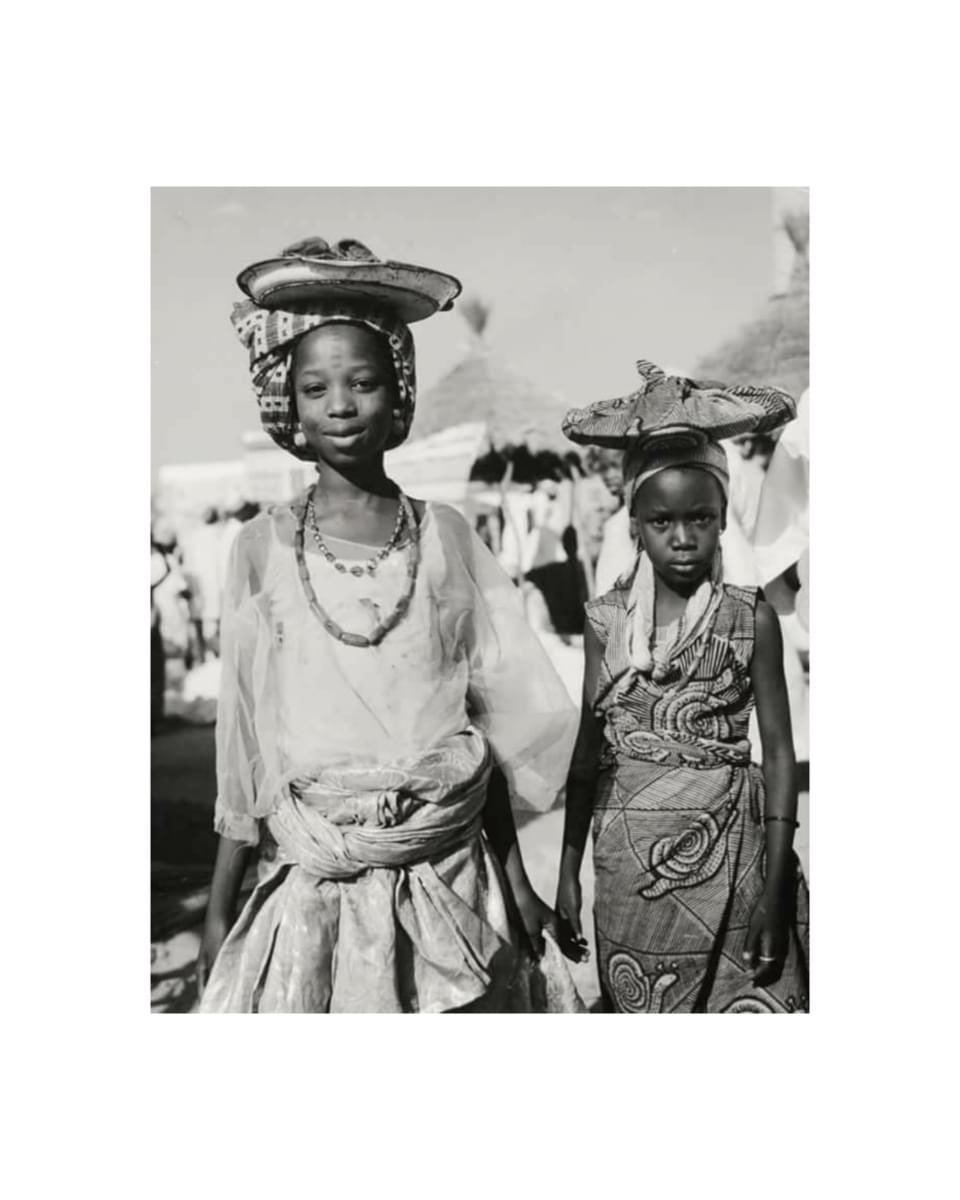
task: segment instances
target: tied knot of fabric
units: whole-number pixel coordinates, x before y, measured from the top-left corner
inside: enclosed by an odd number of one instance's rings
[[[351,791],[324,785],[317,786],[317,780],[312,778],[292,781],[290,791],[296,799],[317,809],[332,824],[338,826],[372,826],[382,828],[392,828],[408,817],[422,802],[414,795],[404,789],[390,788]]]
[[[682,617],[662,644],[655,644],[656,579],[652,564],[646,553],[639,556],[627,603],[630,625],[628,649],[630,663],[634,670],[658,683],[666,680],[679,656],[708,633],[714,621],[723,597],[723,576],[722,553],[717,548],[710,572],[688,600]]]
[[[479,831],[491,767],[489,751],[479,736],[453,751],[434,751],[409,768],[411,789],[395,786],[394,771],[383,769],[383,786],[377,787],[376,770],[361,768],[317,773],[306,787],[290,786],[281,790],[275,809],[267,819],[271,834],[286,858],[320,879],[348,879],[374,868],[412,866],[467,841]]]

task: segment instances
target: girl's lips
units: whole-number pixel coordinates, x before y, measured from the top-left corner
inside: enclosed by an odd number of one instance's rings
[[[346,442],[354,440],[361,436],[364,431],[361,429],[352,429],[354,430],[327,431],[324,436],[333,441],[338,442]]]

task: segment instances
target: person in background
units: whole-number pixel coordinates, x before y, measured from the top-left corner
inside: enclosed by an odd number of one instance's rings
[[[791,708],[794,718],[798,757],[803,763],[809,759],[808,709],[810,639],[809,632],[809,389],[800,396],[797,421],[785,429],[773,452],[761,492],[754,535],[754,549],[757,561],[758,581],[780,617],[784,638]]]
[[[583,632],[583,607],[589,596],[584,568],[578,553],[577,533],[572,525],[567,525],[559,541],[559,548],[564,557],[532,568],[527,572],[524,591],[527,598],[527,614],[534,626],[557,634],[566,642]],[[530,589],[540,594],[536,599],[532,595]]]
[[[497,560],[500,566],[514,582],[519,582],[528,564],[532,523],[531,512],[533,497],[531,489],[527,486],[510,488],[502,495],[502,532]]]
[[[151,654],[150,661],[151,683],[151,733],[155,734],[162,728],[164,719],[164,700],[166,681],[165,654],[160,624],[161,618],[155,595],[157,589],[170,574],[170,567],[165,554],[151,538],[150,582],[151,602]]]
[[[620,440],[625,449],[625,498],[638,548],[634,569],[587,607],[586,659],[580,731],[567,786],[565,827],[556,908],[566,930],[564,949],[572,959],[584,956],[579,871],[591,822],[594,837],[595,919],[602,995],[609,1010],[624,1013],[698,1012],[797,1014],[808,1009],[807,888],[792,848],[797,808],[796,768],[783,672],[779,622],[757,588],[724,584],[720,537],[725,521],[729,480],[727,458],[717,434],[770,428],[796,414],[792,399],[777,389],[729,388],[669,377],[641,359],[645,387],[630,397],[569,413],[563,431],[579,442]],[[763,743],[763,770],[751,762],[746,724],[755,704]]]
[[[604,521],[601,547],[595,570],[594,595],[601,595],[608,591],[620,575],[634,561],[635,549],[630,530],[629,515],[623,503],[622,452],[605,448],[600,459],[602,479],[616,506],[615,512]]]
[[[766,470],[776,443],[776,437],[770,434],[747,434],[730,439],[730,443],[736,450],[740,458],[744,461],[751,461],[758,467],[761,472]]]
[[[730,473],[730,511],[736,518],[747,544],[753,536],[765,472],[769,456],[756,450],[757,439],[749,437],[733,439],[723,444],[728,451],[728,466]],[[770,439],[764,439],[762,445],[766,446]]]
[[[528,517],[529,531],[523,562],[524,572],[528,577],[538,568],[564,561],[565,556],[562,544],[562,535],[569,521],[569,495],[561,496],[560,481],[552,475],[537,480],[532,493]]]
[[[222,532],[219,513],[216,507],[208,506],[202,514],[200,523],[184,534],[182,540],[183,568],[191,591],[191,619],[196,649],[194,655],[196,665],[202,665],[206,660],[207,654],[215,650],[219,630],[220,602],[222,586],[221,569],[221,540]]]
[[[158,616],[158,627],[163,640],[164,652],[167,659],[187,660],[190,646],[190,608],[191,596],[189,584],[180,566],[177,537],[171,522],[161,518],[154,522],[151,534],[152,554],[161,556],[167,569],[152,590],[152,601]]]
[[[797,421],[783,432],[773,453],[760,495],[754,534],[754,541],[762,583],[769,592],[772,602],[784,616],[802,610],[801,624],[806,628],[806,597],[799,599],[801,575],[807,575],[809,547],[809,389],[799,399]]]
[[[502,536],[501,519],[499,513],[480,513],[476,519],[476,531],[486,547],[490,550],[494,557],[498,556]]]
[[[243,524],[240,514],[246,509],[242,503],[238,503],[226,511],[217,527],[215,592],[216,602],[215,606],[208,603],[205,607],[206,626],[204,640],[214,654],[219,655],[220,618],[221,600],[226,586],[228,565],[234,542]]]
[[[594,569],[599,550],[599,542],[596,538],[595,523],[590,512],[595,500],[594,485],[588,478],[580,456],[574,452],[567,452],[563,456],[560,468],[561,478],[561,490],[567,515],[563,535],[563,544],[568,557],[572,554],[577,562],[580,585],[586,588],[585,600],[594,595]]]

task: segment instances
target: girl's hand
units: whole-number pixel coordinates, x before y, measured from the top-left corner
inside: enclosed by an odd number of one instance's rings
[[[753,971],[753,982],[755,986],[762,986],[776,980],[779,976],[787,950],[789,923],[786,905],[764,892],[754,907],[749,924],[743,955],[746,969]]]
[[[558,939],[556,913],[527,885],[513,891],[520,919],[534,956],[539,959],[544,952],[543,930],[547,929],[555,939]]]
[[[579,962],[589,960],[589,944],[583,936],[580,916],[582,905],[582,892],[578,874],[561,868],[557,894],[556,908],[559,936],[558,943],[563,954],[572,961]]]
[[[214,963],[222,945],[229,931],[229,922],[224,918],[209,915],[204,926],[204,930],[196,963],[198,998],[202,995]]]

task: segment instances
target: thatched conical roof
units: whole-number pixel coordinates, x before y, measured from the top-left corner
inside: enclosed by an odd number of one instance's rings
[[[483,337],[491,311],[489,305],[477,295],[465,296],[457,308],[469,327],[470,344],[465,357],[431,389],[419,398],[411,436],[418,439],[462,423],[484,422],[491,446],[499,451],[509,447],[527,446],[535,451],[550,449],[565,453],[571,447],[560,431],[560,423],[568,406],[560,396],[547,391],[511,369],[491,349]]]
[[[748,323],[731,339],[701,360],[697,367],[697,377],[718,379],[731,384],[771,385],[783,388],[796,398],[809,386],[809,214],[799,211],[786,214],[782,222],[794,249],[794,263],[787,293],[771,297],[762,313],[754,320]]]
[[[418,400],[411,438],[422,438],[451,426],[469,422],[485,422],[492,445],[498,449],[534,442],[538,447],[567,451],[571,447],[561,432],[560,423],[568,407],[560,396],[548,392],[508,367],[483,343],[477,343],[464,359]]]

